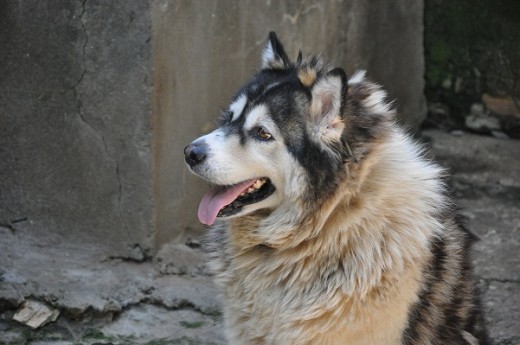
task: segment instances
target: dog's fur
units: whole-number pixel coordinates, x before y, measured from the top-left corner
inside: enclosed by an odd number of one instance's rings
[[[230,344],[356,344],[387,345],[450,344],[483,345],[488,343],[468,253],[473,237],[460,223],[446,194],[442,180],[443,170],[425,158],[421,149],[396,123],[394,111],[386,101],[386,93],[359,72],[347,80],[343,70],[329,67],[318,58],[312,57],[291,62],[275,35],[271,33],[263,54],[262,69],[239,92],[218,129],[200,138],[185,149],[192,171],[214,185],[232,185],[255,177],[268,177],[275,189],[272,194],[259,202],[239,207],[236,214],[219,217],[207,236],[205,246],[210,258],[210,265],[222,294],[226,330]],[[267,138],[257,128],[268,131],[271,137]]]

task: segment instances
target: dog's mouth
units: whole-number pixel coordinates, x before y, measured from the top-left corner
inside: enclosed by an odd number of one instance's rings
[[[198,212],[198,216],[201,223],[209,225],[212,225],[217,217],[228,217],[236,214],[240,212],[244,206],[250,205],[261,201],[273,194],[276,188],[268,178],[264,177],[247,180],[233,185],[223,186],[215,186],[207,193],[206,193],[201,201]]]

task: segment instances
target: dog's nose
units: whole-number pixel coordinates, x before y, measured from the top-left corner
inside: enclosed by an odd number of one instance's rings
[[[206,157],[206,150],[205,145],[195,144],[191,144],[187,146],[186,146],[184,150],[186,164],[187,162],[192,168],[197,165],[204,161]]]

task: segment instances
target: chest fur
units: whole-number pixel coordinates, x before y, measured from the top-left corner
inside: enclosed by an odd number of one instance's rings
[[[379,284],[363,291],[354,289],[343,258],[336,255],[325,255],[318,253],[307,255],[291,253],[274,255],[269,249],[261,248],[227,257],[227,264],[217,263],[222,269],[216,276],[216,282],[220,287],[224,298],[225,316],[231,344],[344,344],[348,343],[363,344],[400,344],[402,332],[406,327],[410,306],[417,300],[420,278],[418,265],[407,264],[399,274],[384,274],[378,279]]]

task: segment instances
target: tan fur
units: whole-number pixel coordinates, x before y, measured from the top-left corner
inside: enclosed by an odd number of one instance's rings
[[[315,69],[307,68],[306,68],[299,71],[298,76],[302,84],[308,87],[312,86],[316,80],[317,76],[316,71]]]
[[[229,310],[227,322],[231,344],[400,344],[410,306],[415,302],[421,281],[421,271],[430,258],[428,246],[429,239],[441,231],[441,226],[432,215],[437,211],[430,204],[443,204],[442,187],[435,183],[430,190],[422,184],[414,183],[413,172],[407,172],[406,156],[400,161],[395,157],[415,154],[406,151],[406,139],[397,129],[387,139],[374,146],[370,155],[361,164],[349,163],[345,168],[349,170],[349,176],[338,190],[317,212],[311,215],[293,231],[263,232],[263,220],[271,214],[265,212],[229,221],[229,247],[225,256],[217,259],[212,265],[217,270],[216,280],[222,289],[226,306]],[[431,173],[434,178],[441,171],[435,167]],[[327,282],[323,281],[322,276],[329,276]]]

